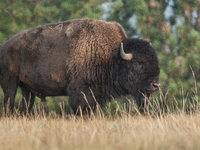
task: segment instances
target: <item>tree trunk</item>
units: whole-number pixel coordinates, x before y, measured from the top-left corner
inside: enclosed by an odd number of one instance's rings
[[[198,16],[196,20],[196,29],[199,33],[200,31],[200,8],[198,8],[197,13]]]

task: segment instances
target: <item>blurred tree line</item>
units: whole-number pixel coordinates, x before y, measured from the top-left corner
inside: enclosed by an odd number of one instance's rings
[[[106,18],[109,20],[116,20],[122,24],[128,31],[129,36],[135,36],[150,41],[155,49],[157,50],[161,69],[160,74],[160,80],[162,87],[163,92],[168,94],[168,99],[180,99],[183,95],[186,99],[190,99],[192,97],[198,100],[198,95],[200,95],[200,91],[197,90],[200,89],[200,20],[200,0],[114,0],[110,10],[111,14]],[[130,21],[135,20],[134,24]]]
[[[102,10],[101,5],[104,1],[102,0],[94,1],[96,0],[55,0],[1,0],[0,3],[0,42],[1,44],[4,40],[10,36],[15,34],[20,31],[44,25],[44,24],[56,22],[78,18],[90,18],[101,19]]]
[[[110,21],[117,21],[123,26],[130,37],[137,37],[151,42],[153,46],[157,51],[161,69],[160,74],[160,80],[163,93],[168,93],[168,99],[178,99],[183,95],[187,98],[200,95],[200,91],[196,90],[200,88],[200,8],[200,0],[108,0],[52,0],[0,0],[0,43],[10,36],[15,34],[22,30],[28,29],[40,26],[45,24],[78,18],[89,18],[100,19]],[[183,88],[184,94],[180,93]]]

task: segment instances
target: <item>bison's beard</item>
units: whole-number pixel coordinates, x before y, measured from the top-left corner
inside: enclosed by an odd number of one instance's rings
[[[138,92],[135,97],[138,108],[143,107],[143,108],[147,106],[149,103],[150,94],[146,93]]]

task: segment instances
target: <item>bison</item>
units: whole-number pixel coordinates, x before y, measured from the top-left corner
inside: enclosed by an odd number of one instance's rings
[[[0,46],[0,83],[4,93],[4,111],[6,111],[8,100],[10,101],[8,108],[12,114],[14,106],[16,91],[19,86],[22,92],[23,97],[21,106],[21,110],[26,109],[26,104],[29,104],[28,111],[30,112],[34,103],[35,95],[45,101],[45,96],[69,96],[69,103],[72,109],[75,113],[81,108],[83,113],[96,110],[97,102],[102,108],[106,102],[123,95],[132,95],[136,100],[138,107],[143,106],[148,103],[150,95],[159,88],[159,73],[160,71],[156,52],[149,42],[135,38],[128,38],[123,28],[119,23],[88,19],[76,19],[57,23],[49,24],[29,30],[22,31],[4,41]]]

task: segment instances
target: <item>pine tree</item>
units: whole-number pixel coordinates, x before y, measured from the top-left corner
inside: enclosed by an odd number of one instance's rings
[[[19,32],[26,29],[30,29],[36,27],[44,25],[44,24],[56,22],[72,19],[79,18],[88,18],[101,19],[102,12],[101,3],[105,1],[101,0],[97,1],[93,0],[85,0],[81,1],[77,0],[44,0],[8,0],[4,1],[0,1],[0,43],[2,43],[6,38]]]

